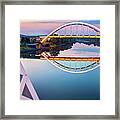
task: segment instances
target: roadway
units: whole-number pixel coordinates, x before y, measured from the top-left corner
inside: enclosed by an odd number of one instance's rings
[[[74,35],[70,36],[72,35],[68,35],[64,36],[48,36],[48,38],[100,38],[100,36],[94,36],[96,35],[90,36],[92,35],[88,36],[90,35],[83,35],[85,36],[80,35],[78,36]]]

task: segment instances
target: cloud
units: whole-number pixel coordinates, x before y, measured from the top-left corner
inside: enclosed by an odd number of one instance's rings
[[[97,46],[92,45],[94,44],[88,45],[87,45],[83,43],[75,43],[72,48],[72,49],[76,49],[87,48],[95,48],[99,49],[99,47]]]
[[[88,57],[95,56],[93,57],[97,56],[96,57],[100,55],[99,53],[100,51],[99,47],[92,45],[87,45],[80,43],[82,44],[78,43],[75,43],[72,47],[72,48],[68,50],[60,51],[60,52],[59,56],[63,56],[70,57],[70,56],[77,57]]]

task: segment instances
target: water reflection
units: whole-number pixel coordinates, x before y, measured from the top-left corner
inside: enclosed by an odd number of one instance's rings
[[[81,53],[83,53],[79,55],[83,55],[94,56],[94,55],[97,56],[99,55],[100,39],[98,38],[91,38],[93,39],[86,38],[82,39],[84,38],[61,38],[63,39],[59,38],[52,38],[50,39],[45,43],[43,44],[38,43],[35,41],[30,42],[30,41],[25,39],[24,41],[22,38],[20,46],[20,57],[23,58],[40,59],[42,57],[41,54],[42,52],[46,52],[49,53],[50,56],[65,56],[70,55],[68,56],[73,56],[73,54],[71,53],[77,54],[77,52]],[[40,47],[39,48],[35,47],[39,44]],[[96,53],[96,55],[94,54],[90,54],[91,52],[94,53],[92,52]],[[36,56],[36,55],[40,55],[41,56]],[[75,46],[74,48],[73,50],[73,46]],[[75,45],[80,44],[77,46]]]

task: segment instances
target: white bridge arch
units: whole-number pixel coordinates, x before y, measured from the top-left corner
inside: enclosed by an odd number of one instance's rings
[[[47,41],[48,37],[61,29],[68,26],[75,25],[81,25],[86,26],[92,29],[97,32],[100,32],[100,29],[97,27],[93,25],[87,23],[81,22],[69,22],[71,23],[67,23],[63,25],[62,25],[51,32],[40,42],[43,43]]]

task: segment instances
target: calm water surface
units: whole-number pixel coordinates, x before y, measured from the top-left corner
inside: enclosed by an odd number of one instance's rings
[[[28,59],[30,60],[22,60],[22,62],[27,73],[38,95],[41,100],[99,100],[100,98],[100,68],[95,69],[89,72],[83,73],[82,74],[78,73],[71,73],[65,72],[57,68],[50,63],[46,60],[32,60]]]

